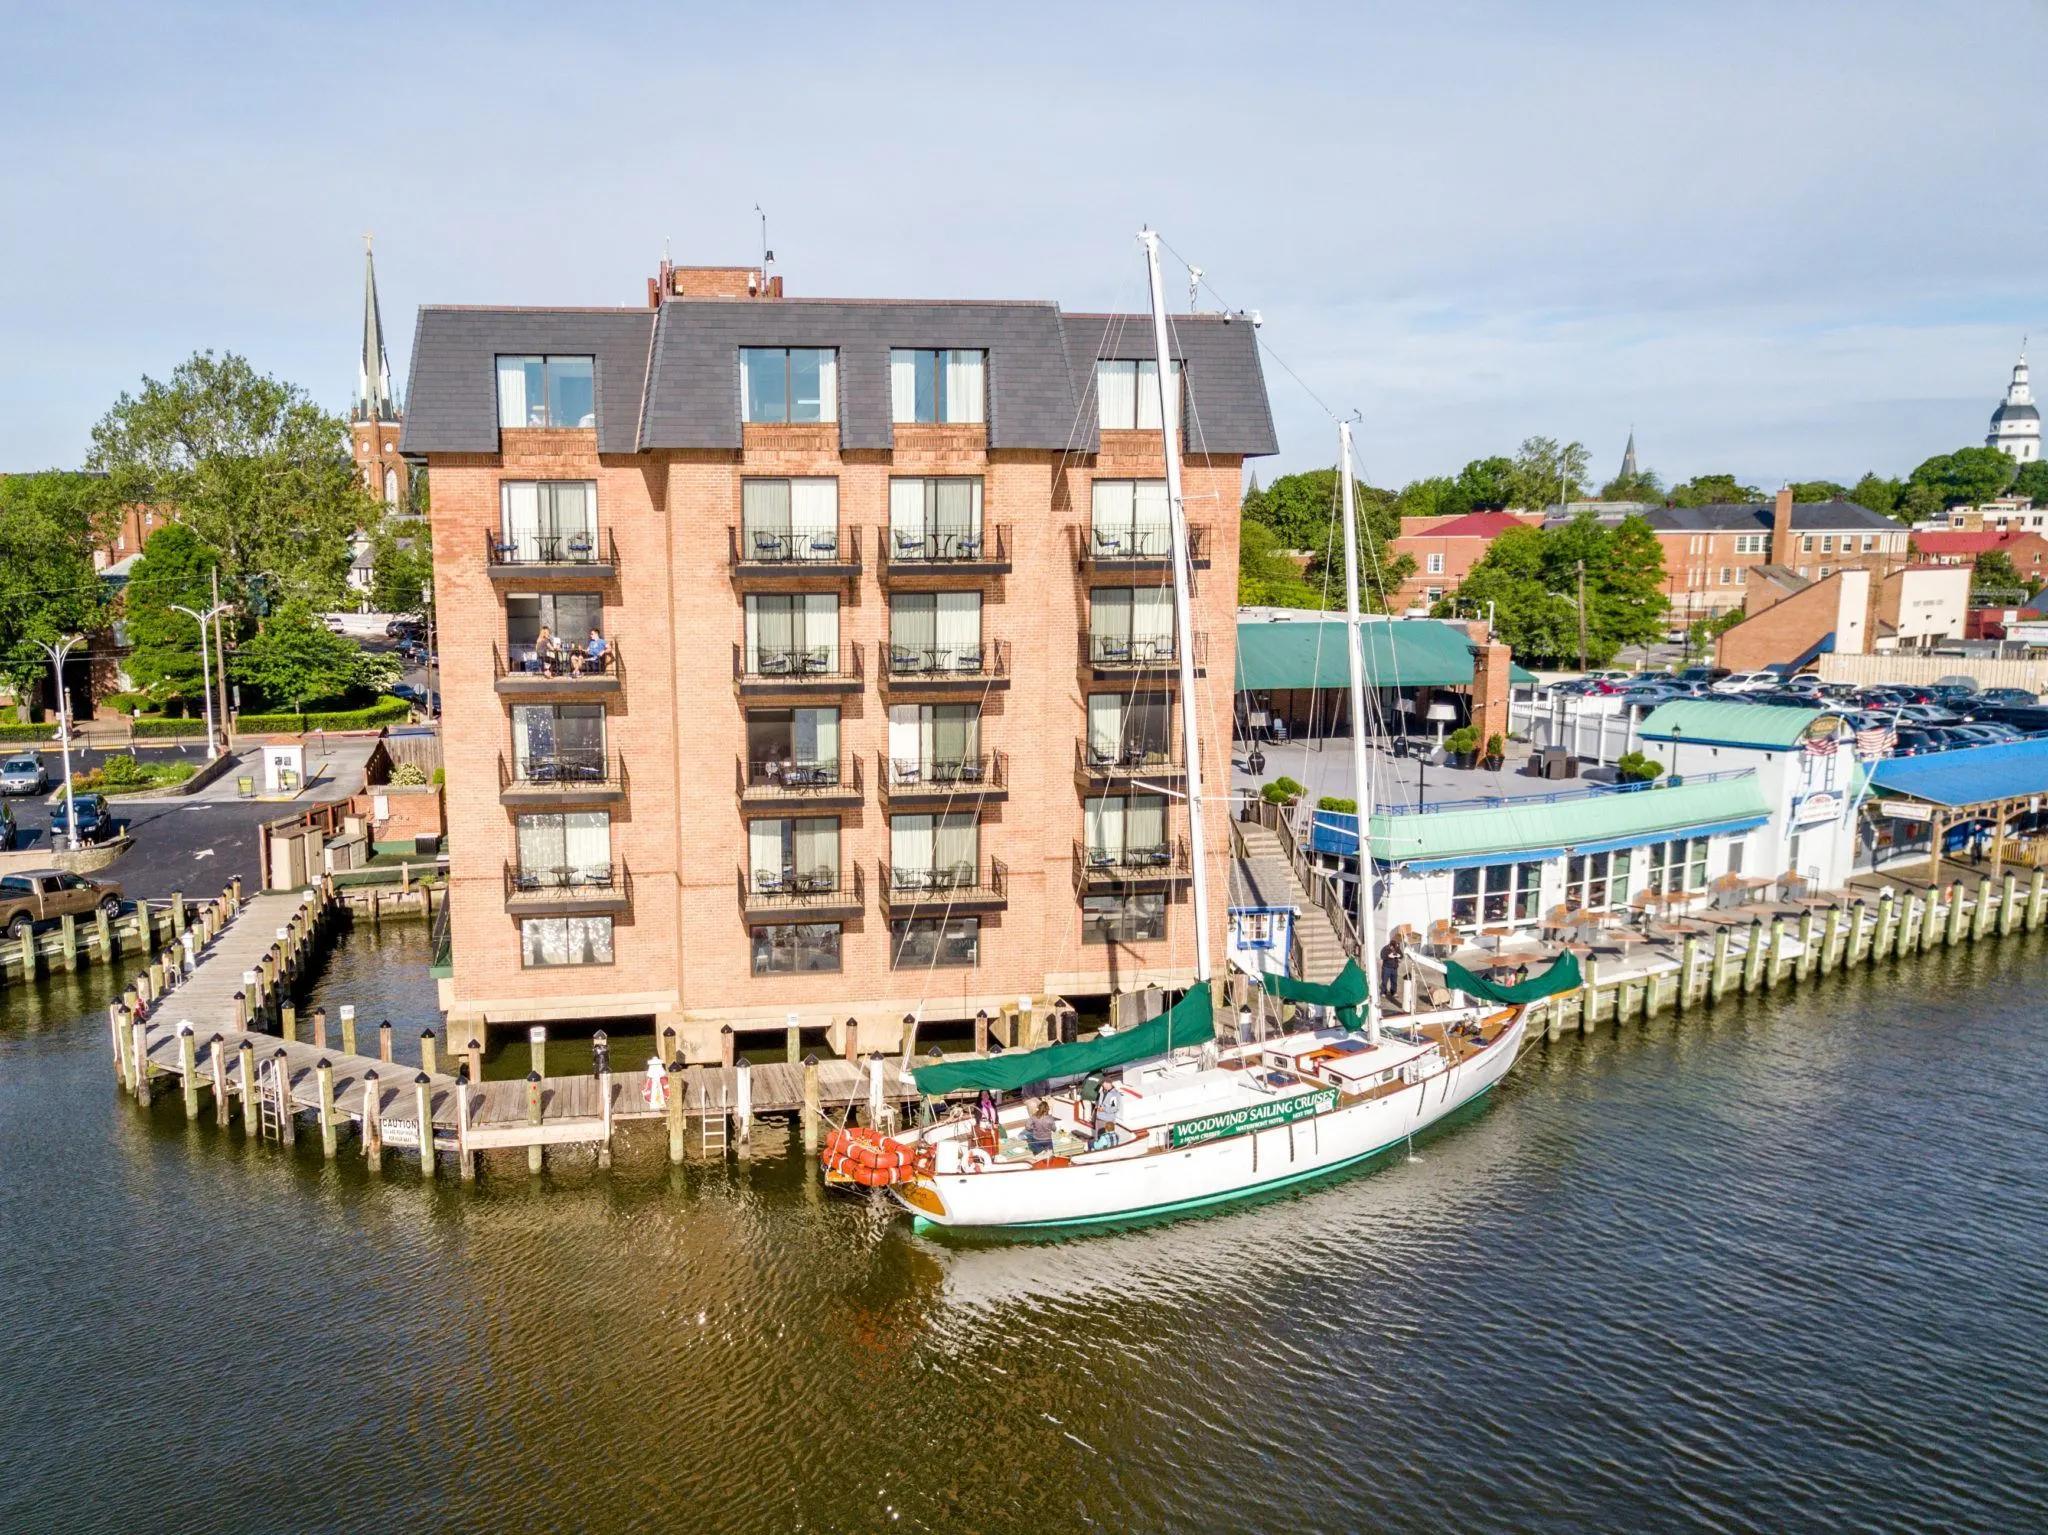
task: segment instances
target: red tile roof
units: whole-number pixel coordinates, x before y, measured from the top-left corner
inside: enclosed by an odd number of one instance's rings
[[[1529,525],[1524,519],[1502,511],[1473,512],[1413,536],[1433,538],[1444,537],[1466,537],[1491,539],[1510,529]]]
[[[1955,530],[1913,532],[1912,541],[1923,552],[1930,555],[1972,555],[2005,550],[2024,537],[2037,536],[2029,530]]]

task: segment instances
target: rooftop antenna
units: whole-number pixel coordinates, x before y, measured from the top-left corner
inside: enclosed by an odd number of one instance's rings
[[[764,211],[758,203],[753,206],[760,222],[760,242],[762,257],[761,261],[764,283],[767,269],[774,259],[774,253],[768,244],[767,219]]]
[[[1189,283],[1190,313],[1198,313],[1199,294],[1203,269],[1197,266],[1189,266]]]

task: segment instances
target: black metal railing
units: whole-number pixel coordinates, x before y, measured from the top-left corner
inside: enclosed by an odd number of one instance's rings
[[[1186,839],[1176,838],[1151,846],[1110,849],[1092,847],[1078,839],[1073,845],[1074,879],[1077,887],[1090,884],[1112,884],[1188,877],[1192,870]]]
[[[628,782],[623,758],[600,749],[559,748],[547,753],[530,753],[523,759],[498,757],[500,791],[524,788],[623,792]]]
[[[1095,778],[1118,778],[1155,774],[1163,776],[1178,776],[1185,772],[1185,763],[1179,750],[1127,744],[1115,749],[1102,749],[1083,736],[1075,742],[1075,771],[1081,776]]]
[[[587,529],[552,533],[524,533],[508,536],[485,532],[487,563],[490,567],[529,568],[592,567],[594,571],[616,571],[619,562],[615,541],[610,530]]]
[[[571,901],[581,898],[593,900],[630,899],[630,873],[625,863],[531,867],[508,861],[504,866],[504,892],[508,901],[516,896],[547,897]]]
[[[830,687],[858,686],[863,678],[861,647],[853,642],[844,644],[772,649],[735,645],[733,651],[734,676],[740,683],[759,686]]]
[[[890,683],[949,683],[983,680],[1008,681],[1010,665],[1009,642],[984,637],[978,643],[943,646],[906,645],[891,641],[877,641],[881,672]]]
[[[845,794],[857,796],[864,791],[859,756],[849,753],[844,758],[819,761],[799,761],[777,756],[754,762],[742,757],[736,759],[737,791],[748,798],[812,798]]]
[[[530,683],[538,690],[553,684],[623,684],[623,661],[616,641],[605,640],[600,651],[592,655],[588,640],[579,642],[572,639],[558,642],[544,652],[536,642],[507,642],[502,651],[495,643],[492,648],[494,679]]]
[[[992,856],[978,864],[966,861],[940,866],[896,867],[885,860],[878,864],[885,902],[891,909],[925,906],[968,906],[1007,902],[1007,864]]]
[[[907,793],[968,794],[1007,789],[1008,754],[998,751],[931,760],[891,758],[887,752],[878,752],[879,774],[885,793],[900,796]]]
[[[830,528],[775,530],[729,526],[729,563],[734,570],[800,571],[805,567],[819,567],[856,572],[862,567],[858,528]]]
[[[749,913],[819,911],[858,908],[864,905],[864,884],[859,866],[821,867],[806,871],[739,868],[738,873],[739,896],[742,908]]]
[[[1165,671],[1177,668],[1180,659],[1174,635],[1141,636],[1083,631],[1081,637],[1082,653],[1090,667],[1099,671]],[[1192,638],[1192,658],[1198,668],[1206,665],[1207,635],[1198,631]]]
[[[885,526],[878,531],[888,569],[913,571],[935,567],[1010,567],[1011,558],[1008,546],[1009,526],[1005,525],[986,525],[977,529],[906,529]]]
[[[1171,562],[1171,532],[1168,524],[1162,522],[1119,525],[1096,525],[1082,531],[1084,543],[1083,562],[1099,567],[1134,566],[1161,566]],[[1187,528],[1190,566],[1207,566],[1210,562],[1210,529],[1205,525],[1191,525]]]

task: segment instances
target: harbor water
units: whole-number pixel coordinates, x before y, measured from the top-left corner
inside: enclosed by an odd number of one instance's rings
[[[1315,1186],[1197,1218],[1051,1241],[924,1237],[875,1200],[829,1193],[771,1125],[748,1163],[699,1159],[671,1170],[657,1130],[606,1171],[567,1157],[530,1182],[521,1160],[490,1166],[478,1186],[422,1182],[407,1152],[370,1177],[349,1143],[331,1166],[308,1135],[290,1152],[186,1119],[174,1093],[144,1111],[116,1094],[105,1025],[108,977],[88,970],[0,997],[0,1529],[68,1531],[467,1530],[2014,1530],[2047,1528],[2048,1088],[2041,1000],[2048,936],[2036,934],[1820,980],[1795,991],[1533,1046],[1499,1091],[1405,1153]],[[345,940],[313,999],[401,1022],[400,1059],[434,1013],[424,927],[395,924]]]

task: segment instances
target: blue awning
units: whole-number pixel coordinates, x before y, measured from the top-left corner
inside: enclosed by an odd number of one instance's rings
[[[2048,794],[2048,737],[2036,737],[2021,741],[1882,760],[1871,769],[1870,779],[1877,792],[1953,807]]]

